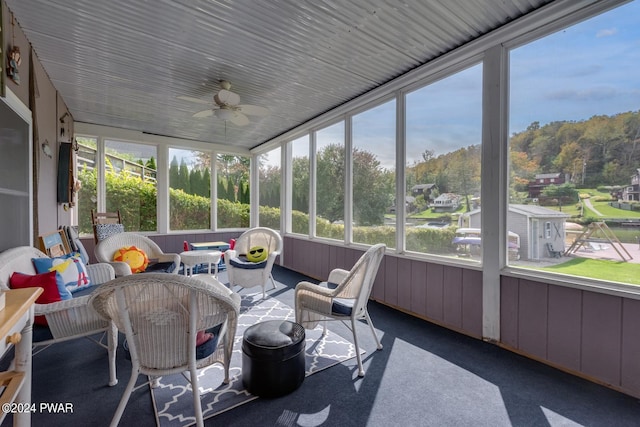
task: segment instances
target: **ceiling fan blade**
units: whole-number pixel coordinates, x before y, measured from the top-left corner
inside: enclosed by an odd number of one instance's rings
[[[192,97],[186,96],[177,96],[176,99],[191,102],[203,104],[210,104],[210,101]]]
[[[234,124],[238,126],[244,126],[248,124],[249,124],[249,120],[247,116],[241,113],[236,111],[235,113],[234,111],[234,116],[230,121]]]
[[[240,100],[240,96],[237,94],[227,90],[223,89],[217,93],[214,97],[215,102],[219,105],[227,105],[234,106],[239,104]]]
[[[212,109],[208,109],[196,113],[192,116],[196,118],[200,118],[209,117],[213,115],[213,111]]]
[[[252,105],[248,105],[244,104],[246,105],[238,105],[237,108],[243,113],[247,115],[256,116],[267,116],[271,113],[270,112],[267,108],[259,106]]]

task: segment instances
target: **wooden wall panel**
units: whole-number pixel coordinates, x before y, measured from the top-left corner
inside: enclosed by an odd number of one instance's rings
[[[440,322],[444,321],[444,265],[428,263],[427,265],[426,284],[426,303],[427,317]]]
[[[411,264],[410,291],[411,300],[408,306],[409,311],[413,312],[422,317],[427,316],[427,264],[419,261],[412,261]]]
[[[581,349],[582,355],[582,372],[612,384],[620,384],[621,339],[622,331],[622,299],[618,297],[584,291],[583,300],[582,343]]]
[[[462,329],[477,338],[482,338],[482,271],[464,269],[462,272]]]
[[[511,348],[519,348],[518,335],[518,317],[519,285],[519,280],[511,277],[501,276],[500,304],[501,308],[500,313],[500,341]]]
[[[519,297],[518,302],[519,312],[518,323],[519,327],[518,332],[518,336],[519,348],[527,353],[544,359],[547,355],[547,313],[548,309],[547,304],[547,286],[548,285],[521,279],[519,289]]]
[[[450,325],[458,329],[462,329],[462,269],[457,267],[446,266],[444,267],[443,294],[443,320],[445,324]]]
[[[636,396],[640,396],[640,300],[636,300],[624,299],[623,304],[622,334],[621,381],[621,385],[624,389],[631,390]]]
[[[411,280],[412,276],[411,267],[413,263],[411,260],[404,258],[398,258],[398,267],[397,294],[397,301],[399,306],[409,308],[411,307],[412,289],[412,285]]]
[[[398,281],[400,280],[398,266],[398,258],[385,256],[382,261],[385,265],[384,274],[384,302],[393,306],[398,306]]]
[[[581,340],[580,327],[582,320],[582,291],[575,289],[559,286],[548,286],[548,325],[547,329],[548,339],[547,355],[550,362],[563,366],[578,372],[580,368],[580,354]]]

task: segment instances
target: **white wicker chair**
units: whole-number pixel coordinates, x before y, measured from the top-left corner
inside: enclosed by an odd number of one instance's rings
[[[263,298],[266,297],[266,283],[270,279],[275,290],[275,282],[271,274],[272,269],[277,256],[281,254],[283,245],[282,239],[278,232],[268,228],[261,227],[257,227],[244,232],[241,236],[236,239],[234,249],[227,250],[225,253],[225,261],[228,274],[229,283],[231,288],[236,285],[246,288],[261,286],[263,291]],[[245,268],[234,265],[234,260],[237,260],[239,255],[245,255],[253,246],[261,246],[266,248],[268,252],[267,260],[261,268]]]
[[[133,274],[128,264],[124,262],[114,262],[113,258],[116,251],[126,246],[135,246],[145,252],[149,259],[157,260],[158,263],[174,263],[174,268],[169,273],[177,274],[180,267],[180,255],[176,253],[164,253],[160,247],[151,239],[143,235],[132,232],[123,232],[111,236],[99,242],[94,249],[95,256],[98,261],[111,264],[115,271],[117,277]]]
[[[110,425],[117,426],[132,392],[147,383],[134,387],[139,374],[150,375],[152,385],[154,377],[188,371],[193,391],[193,399],[197,425],[203,426],[197,369],[217,362],[224,365],[225,383],[229,383],[229,365],[234,343],[241,297],[211,277],[205,282],[197,278],[160,273],[150,273],[120,277],[101,287],[92,294],[91,304],[103,316],[114,321],[119,329],[125,333],[132,361],[132,372],[131,377]],[[213,353],[205,358],[196,361],[196,333],[221,324],[217,346]]]
[[[373,334],[377,344],[377,349],[381,350],[382,346],[376,333],[367,309],[368,301],[377,272],[386,248],[385,244],[378,244],[371,247],[356,263],[350,271],[335,268],[329,275],[328,282],[324,282],[319,285],[304,281],[297,284],[295,291],[295,306],[296,322],[308,329],[314,329],[320,321],[322,322],[326,333],[326,321],[342,321],[352,330],[358,365],[358,374],[361,378],[365,374],[362,363],[356,332],[356,320],[366,320]],[[350,326],[344,322],[350,319]]]
[[[81,337],[86,337],[108,350],[109,368],[109,386],[117,385],[116,367],[117,331],[113,322],[108,321],[99,316],[88,303],[90,295],[76,297],[67,300],[46,304],[35,304],[35,316],[44,315],[53,338],[33,343],[33,347],[43,349],[53,344]],[[31,258],[47,258],[48,256],[36,248],[25,246],[6,250],[0,254],[0,289],[9,289],[9,280],[14,271],[35,276],[36,272]],[[112,280],[115,276],[113,268],[107,264],[91,264],[86,266],[88,276],[93,284],[98,285]],[[102,338],[98,341],[91,336],[102,333]],[[107,338],[106,345],[103,341],[105,334]]]

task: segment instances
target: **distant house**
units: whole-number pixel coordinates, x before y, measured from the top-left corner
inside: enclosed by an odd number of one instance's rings
[[[625,188],[622,193],[622,199],[626,201],[640,201],[640,168],[635,171],[637,172],[631,178],[631,185]]]
[[[529,182],[528,187],[529,198],[538,198],[542,192],[547,186],[552,185],[559,185],[564,184],[567,180],[565,176],[561,173],[547,173],[545,174],[537,174],[534,180]]]
[[[429,206],[434,212],[452,212],[456,211],[459,207],[461,202],[462,197],[459,195],[451,193],[443,193],[438,196]]]
[[[431,195],[432,191],[436,188],[436,184],[430,183],[432,184],[418,184],[414,185],[411,189],[411,193],[413,197],[417,197],[423,195],[426,202],[432,199]]]
[[[509,231],[516,233],[520,238],[520,258],[524,260],[536,260],[553,257],[548,250],[549,246],[556,251],[565,251],[565,221],[571,215],[536,205],[528,205],[510,204],[507,219],[509,226]],[[464,215],[469,217],[468,227],[481,228],[481,210],[477,209]]]
[[[415,202],[415,197],[409,196],[405,196],[405,212],[409,213],[414,211],[416,207]],[[396,213],[397,208],[396,205],[395,200],[394,198],[394,203],[388,210],[389,213]]]

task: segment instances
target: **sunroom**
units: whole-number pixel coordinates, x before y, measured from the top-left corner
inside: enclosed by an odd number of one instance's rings
[[[94,251],[90,212],[121,211],[126,229],[148,235],[167,252],[181,252],[185,242],[230,241],[252,226],[277,229],[285,242],[279,265],[321,281],[334,267],[349,268],[369,246],[384,242],[387,247],[370,299],[387,307],[527,357],[633,397],[640,398],[640,313],[638,228],[640,207],[615,208],[610,193],[629,186],[640,165],[639,49],[640,1],[609,0],[551,1],[546,0],[407,2],[251,2],[176,1],[121,3],[4,0],[2,11],[2,49],[10,55],[2,79],[2,146],[21,134],[21,148],[0,159],[1,249],[36,244],[38,236],[64,225],[78,226],[85,248]],[[545,242],[569,245],[566,223],[577,223],[586,231],[592,222],[605,223],[633,259],[575,253],[557,258],[546,252]],[[391,209],[395,200],[406,200],[416,185],[433,187],[429,197],[452,193],[458,205],[452,213],[432,209],[422,195],[404,209]],[[481,246],[463,249],[452,243],[469,212],[481,210]],[[533,205],[562,220],[510,223],[509,206]],[[569,181],[542,190],[540,198],[528,198],[527,183],[540,173],[561,173]],[[516,232],[529,246],[516,256],[510,251],[509,236]],[[68,159],[60,156],[66,143],[71,149]]]

